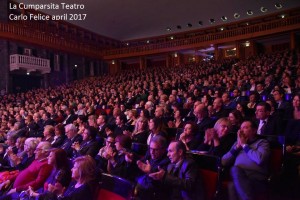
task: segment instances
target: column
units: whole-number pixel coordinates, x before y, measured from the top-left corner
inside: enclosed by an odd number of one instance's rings
[[[218,48],[218,46],[216,43],[214,46],[214,56],[216,60],[219,60],[220,54],[219,56],[220,52]]]
[[[141,70],[146,68],[147,66],[147,61],[145,57],[140,57],[139,60],[139,69]]]
[[[0,21],[5,22],[9,21],[8,20],[8,0],[1,0],[0,3]]]
[[[290,50],[295,50],[296,48],[296,36],[294,31],[293,31],[291,32],[290,33]]]
[[[237,58],[240,58],[241,54],[241,52],[240,41],[235,41],[236,55]]]
[[[63,59],[63,63],[62,70],[64,74],[65,80],[65,82],[66,84],[70,82],[70,80],[74,79],[72,77],[72,72],[71,74],[72,68],[72,67],[69,63],[69,58],[68,54],[65,53],[61,56],[65,57]]]
[[[111,75],[118,73],[120,70],[120,61],[118,60],[113,60],[108,63],[109,70],[109,74],[113,74]]]
[[[90,61],[89,64],[90,70],[89,75],[91,76],[95,76],[94,68],[94,64],[96,64],[92,61]]]
[[[0,38],[0,72],[1,70],[0,77],[0,94],[4,92],[8,92],[11,91],[10,85],[9,82],[9,66],[9,51],[8,47],[9,43],[7,40],[1,40]]]

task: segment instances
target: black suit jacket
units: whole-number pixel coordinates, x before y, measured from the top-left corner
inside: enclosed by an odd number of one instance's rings
[[[75,137],[70,140],[71,139],[66,138],[64,142],[61,147],[63,149],[67,152],[67,156],[70,158],[74,157],[73,156],[73,148],[71,147],[74,142],[76,142],[81,143],[82,141],[82,136],[78,134]]]
[[[74,157],[82,156],[85,155],[89,155],[94,158],[97,154],[99,150],[100,146],[99,146],[97,141],[95,140],[91,140],[87,141],[83,141],[80,145],[80,150],[78,151],[74,150],[73,153]]]
[[[178,172],[174,174],[174,171],[176,171],[175,166],[174,164],[169,164],[167,170],[167,175],[165,176],[164,183],[167,188],[169,188],[169,194],[170,199],[175,200],[180,199],[191,200],[198,199],[196,187],[197,186],[198,172],[196,163],[193,160],[185,158],[181,164],[178,168],[179,172]]]
[[[279,130],[279,126],[277,121],[278,121],[276,116],[270,116],[267,121],[264,128],[262,128],[261,133],[261,135],[277,135]],[[258,119],[256,122],[259,127],[259,125],[260,121]]]

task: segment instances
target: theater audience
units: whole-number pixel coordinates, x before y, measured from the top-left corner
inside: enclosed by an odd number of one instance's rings
[[[76,118],[75,111],[79,116],[98,118],[97,125],[94,120],[88,122],[97,128],[97,141],[114,133],[119,127],[116,123],[116,118],[123,113],[136,107],[141,116],[136,121],[135,129],[122,128],[117,135],[130,134],[135,142],[145,143],[147,130],[145,122],[140,124],[139,120],[144,121],[144,117],[157,116],[149,122],[150,135],[147,139],[147,145],[155,135],[167,135],[163,132],[167,124],[174,129],[182,126],[182,121],[188,122],[195,121],[198,128],[195,139],[190,139],[191,143],[195,141],[203,142],[206,130],[213,127],[217,118],[228,117],[233,125],[230,131],[224,127],[225,132],[236,132],[241,122],[239,117],[235,116],[236,111],[229,113],[224,108],[231,110],[231,103],[237,104],[236,109],[240,111],[244,120],[253,119],[254,111],[259,127],[258,132],[262,134],[283,134],[287,136],[288,151],[295,149],[298,134],[294,134],[289,138],[289,134],[296,132],[300,126],[292,121],[298,119],[297,107],[296,103],[289,109],[280,109],[283,103],[288,102],[291,95],[295,95],[294,99],[295,103],[300,97],[294,94],[299,88],[299,78],[291,74],[299,74],[299,62],[296,58],[300,53],[287,52],[255,55],[244,60],[230,59],[203,61],[197,63],[168,68],[163,67],[132,71],[98,77],[93,77],[52,88],[31,90],[25,93],[7,94],[0,96],[0,120],[1,126],[0,141],[10,140],[10,134],[15,133],[19,136],[44,138],[41,140],[46,140],[50,138],[48,134],[42,135],[48,131],[44,124],[49,118],[57,122],[56,117],[60,116],[60,121],[65,127],[67,138],[63,143],[61,147],[66,151],[69,158],[73,157],[73,146],[78,149],[74,153],[80,152],[83,147],[89,146],[92,142],[85,132],[84,123],[80,122],[79,131],[74,127],[73,123]],[[27,154],[23,157],[18,154],[13,153],[9,155],[11,166],[18,166],[25,158]],[[260,93],[261,98],[257,102],[251,94],[248,102],[249,89],[254,93]],[[0,144],[4,149],[0,155],[0,161],[6,152],[6,145]],[[265,103],[273,104],[274,110],[266,108]],[[102,143],[101,141],[92,155],[96,155]],[[82,137],[79,133],[84,136],[85,140],[81,145]],[[130,156],[126,156],[128,161],[132,160]],[[54,145],[59,137],[55,136]],[[214,100],[213,105],[208,99]],[[280,85],[285,90],[280,90]],[[248,110],[247,103],[251,109]],[[22,125],[24,120],[26,126]],[[186,138],[182,136],[182,141]]]

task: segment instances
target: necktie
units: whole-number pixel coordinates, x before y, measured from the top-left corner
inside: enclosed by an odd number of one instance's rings
[[[261,122],[263,123],[263,124],[260,129],[259,134],[262,134],[260,135],[264,134],[265,127],[266,125],[266,121]]]

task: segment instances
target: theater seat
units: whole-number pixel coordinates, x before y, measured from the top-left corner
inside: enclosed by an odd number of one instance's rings
[[[127,180],[116,176],[104,173],[103,173],[101,178],[100,189],[98,193],[97,198],[96,200],[127,200],[132,199],[134,188],[134,184]]]
[[[146,153],[148,149],[148,145],[147,144],[137,143],[132,143],[132,144],[131,148],[134,153],[141,157],[145,156]]]
[[[126,198],[125,198],[120,195],[105,189],[100,189],[100,190],[98,194],[97,200],[126,200]]]
[[[217,199],[219,195],[220,181],[220,174],[221,170],[220,163],[220,158],[216,156],[201,153],[201,152],[192,151],[187,154],[192,157],[194,159],[198,166],[199,172],[199,174],[202,180],[204,195],[204,199],[207,200],[212,200]]]

